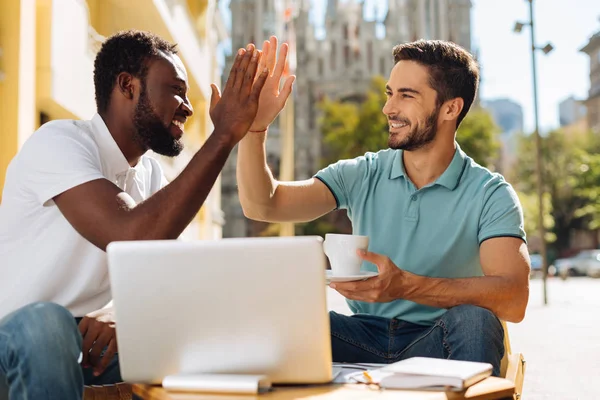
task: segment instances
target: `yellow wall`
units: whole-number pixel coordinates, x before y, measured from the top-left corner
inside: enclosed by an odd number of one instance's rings
[[[18,52],[19,46],[16,40],[19,34],[20,6],[18,2],[0,2],[0,47],[2,50],[2,55],[0,58],[0,70],[4,74],[2,83],[0,81],[0,186],[3,187],[6,168],[8,164],[16,152],[18,145],[18,136],[15,134],[17,129],[17,105],[8,99],[13,99],[17,96],[18,90]]]
[[[3,54],[0,60],[0,69],[4,74],[3,79],[0,83],[0,189],[4,186],[5,170],[20,146],[34,130],[36,126],[35,93],[35,11],[35,0],[0,1],[0,46]]]
[[[173,42],[173,35],[180,37],[180,54],[185,64],[187,55],[191,61],[200,59],[214,66],[216,45],[210,46],[207,41],[207,10],[214,0],[188,0],[184,5],[189,16],[188,30],[181,30],[166,7],[171,7],[170,1],[118,0],[0,0],[0,47],[3,53],[0,57],[0,71],[4,73],[4,79],[0,81],[0,193],[4,184],[6,168],[24,142],[39,126],[41,112],[51,119],[88,119],[93,98],[91,62],[95,54],[88,35],[89,27],[106,37],[120,30],[129,29],[149,30]],[[208,115],[207,82],[218,82],[214,68],[200,68],[204,63],[187,64],[190,87],[189,96],[196,112],[186,126],[185,140],[187,152],[176,160],[161,159],[162,164],[171,170],[171,177],[181,169],[206,139],[212,126]],[[216,184],[209,202],[195,219],[194,236],[213,238],[220,228],[213,226],[211,209],[220,209],[220,186]],[[69,21],[59,19],[60,14],[74,19],[68,31],[63,25]]]

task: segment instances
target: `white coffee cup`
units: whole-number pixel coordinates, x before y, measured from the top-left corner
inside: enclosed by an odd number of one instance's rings
[[[357,249],[368,250],[369,237],[365,236],[341,234],[326,234],[324,244],[323,242],[324,251],[330,262],[332,273],[335,276],[353,276],[359,274],[362,260],[357,254]]]

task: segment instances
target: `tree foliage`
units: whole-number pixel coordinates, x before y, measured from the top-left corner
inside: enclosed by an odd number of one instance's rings
[[[499,129],[495,123],[490,113],[484,109],[480,108],[475,108],[470,111],[462,122],[457,132],[457,141],[464,152],[472,158],[479,164],[483,166],[490,167],[496,161],[500,145],[498,138]]]
[[[596,155],[600,147],[600,140],[594,135],[589,133],[575,134],[567,134],[560,130],[555,130],[542,137],[541,144],[541,151],[543,170],[544,193],[548,196],[550,204],[546,208],[551,214],[553,225],[551,231],[555,236],[554,249],[559,253],[569,248],[571,233],[576,229],[594,230],[600,228],[600,208],[597,203],[597,197],[600,192],[600,156]],[[531,196],[535,195],[537,188],[535,135],[522,135],[520,139],[516,169],[517,187],[521,192]],[[537,216],[537,205],[535,211]]]
[[[382,110],[386,100],[385,91],[385,80],[379,76],[372,79],[370,90],[365,94],[364,101],[360,104],[327,99],[323,100],[319,106],[322,112],[320,123],[324,147],[324,164],[327,165],[342,159],[351,159],[370,151],[374,152],[387,148],[388,130],[387,120]]]

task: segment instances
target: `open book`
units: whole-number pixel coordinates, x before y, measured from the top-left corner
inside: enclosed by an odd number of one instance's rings
[[[392,389],[442,389],[449,388],[455,390],[463,390],[491,375],[492,371],[492,365],[487,363],[451,360],[431,358],[415,357],[388,365],[382,368],[370,371],[365,377],[383,388]]]

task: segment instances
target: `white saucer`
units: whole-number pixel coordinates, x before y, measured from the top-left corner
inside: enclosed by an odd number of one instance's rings
[[[352,281],[365,280],[369,278],[377,276],[380,272],[368,271],[361,271],[356,275],[338,276],[334,276],[331,270],[326,270],[326,283],[328,284],[331,282],[348,282]]]

